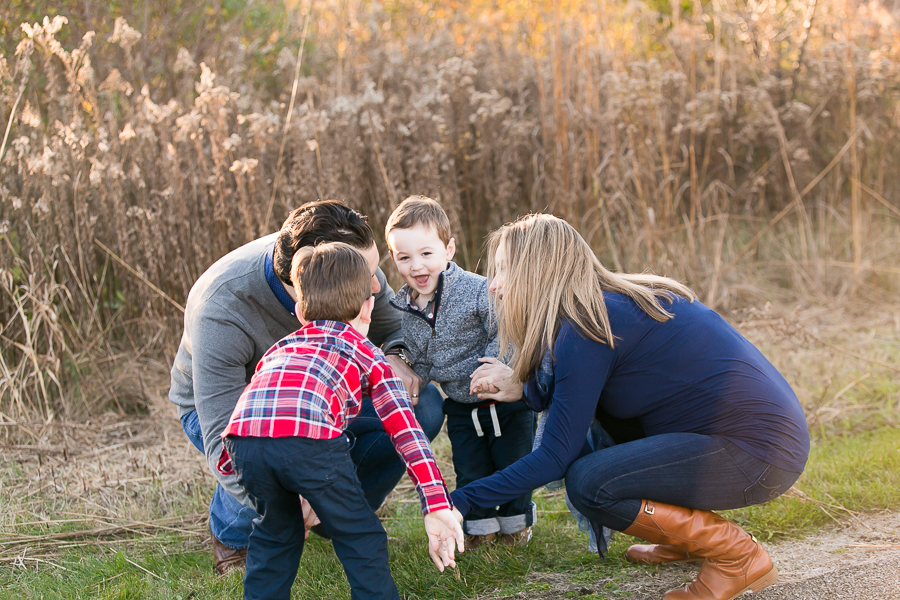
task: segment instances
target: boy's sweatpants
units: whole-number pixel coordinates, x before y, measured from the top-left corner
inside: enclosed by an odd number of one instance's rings
[[[447,416],[447,432],[451,442],[457,489],[487,476],[510,465],[531,452],[535,425],[535,415],[523,401],[508,403],[498,402],[490,406],[460,403],[445,398],[444,411]],[[472,510],[467,514],[462,526],[466,535],[484,535],[492,533],[512,534],[534,524],[535,511],[530,492],[498,507]]]
[[[349,452],[350,442],[344,434],[330,441],[297,437],[263,438],[229,436],[224,442],[233,463],[237,479],[255,503],[260,517],[254,520],[247,553],[244,583],[244,599],[288,600],[303,550],[305,532],[299,495],[308,500],[322,524],[324,531],[330,538],[350,584],[352,600],[395,600],[399,598],[389,567],[386,532],[364,496]]]

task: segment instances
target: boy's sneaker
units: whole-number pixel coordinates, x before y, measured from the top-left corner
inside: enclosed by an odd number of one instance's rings
[[[465,551],[471,551],[476,549],[481,546],[493,544],[497,540],[498,536],[495,532],[490,534],[480,535],[467,535],[465,538]]]
[[[526,546],[532,537],[532,529],[530,526],[511,534],[504,533],[500,535],[499,540],[501,544],[512,546]]]

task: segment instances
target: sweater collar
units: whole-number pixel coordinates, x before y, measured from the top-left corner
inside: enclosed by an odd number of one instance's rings
[[[293,316],[295,316],[295,303],[275,274],[274,271],[274,246],[266,253],[265,266],[265,276],[270,288],[283,307]]]

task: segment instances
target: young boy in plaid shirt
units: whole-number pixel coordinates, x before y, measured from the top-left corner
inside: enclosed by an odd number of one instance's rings
[[[244,599],[289,599],[304,544],[305,530],[301,497],[312,507],[344,568],[354,599],[398,599],[398,593],[389,570],[386,532],[365,498],[348,451],[353,445],[343,429],[358,415],[363,395],[368,393],[420,496],[431,557],[439,570],[454,565],[454,543],[463,550],[463,533],[427,439],[415,419],[407,393],[380,351],[365,338],[373,306],[369,266],[360,252],[343,243],[328,243],[299,250],[293,259],[291,275],[298,298],[296,313],[303,327],[274,345],[263,357],[240,399],[223,434],[224,447],[218,468],[225,474],[233,472],[256,504],[260,518],[254,521],[247,554],[244,587]]]

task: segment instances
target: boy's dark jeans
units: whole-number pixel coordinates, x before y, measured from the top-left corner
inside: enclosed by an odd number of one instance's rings
[[[244,584],[244,599],[288,600],[303,550],[305,532],[299,495],[307,499],[321,521],[324,531],[331,539],[335,552],[342,564],[351,587],[351,599],[356,600],[395,600],[399,598],[389,567],[386,533],[364,495],[349,453],[350,443],[346,435],[330,440],[320,440],[296,437],[262,438],[230,436],[223,441],[231,457],[238,480],[254,501],[260,517],[254,520],[247,554]]]
[[[465,404],[446,399],[444,403],[444,411],[447,416],[447,432],[452,445],[453,463],[456,475],[456,487],[460,488],[474,481],[488,476],[510,465],[531,452],[535,426],[535,415],[524,402],[498,403],[494,405],[501,435],[497,437],[489,407],[479,408],[477,415],[483,435],[479,436],[475,428],[472,413],[478,404]],[[466,535],[481,535],[498,532],[513,533],[533,524],[534,512],[530,492],[498,507],[472,510],[467,514],[463,526]]]

